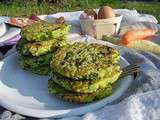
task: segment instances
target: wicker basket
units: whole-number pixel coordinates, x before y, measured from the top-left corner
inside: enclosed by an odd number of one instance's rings
[[[120,15],[116,15],[116,17],[107,19],[89,20],[91,19],[80,19],[81,29],[82,29],[82,33],[86,35],[86,34],[96,38],[99,39],[101,39],[103,35],[105,35],[109,36],[115,34],[119,31],[120,25],[122,18],[122,16]]]

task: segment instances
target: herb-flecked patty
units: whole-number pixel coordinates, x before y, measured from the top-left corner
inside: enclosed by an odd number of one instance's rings
[[[95,44],[75,43],[71,45],[66,46],[68,47],[61,48],[56,51],[52,61],[51,62],[51,68],[53,68],[53,72],[54,71],[66,77],[71,78],[75,80],[96,80],[104,78],[104,76],[108,73],[112,72],[114,67],[113,64],[118,62],[119,58],[120,60],[120,55],[118,51],[115,49],[107,46]]]
[[[18,42],[16,46],[17,51],[21,54],[23,55],[27,55],[38,56],[43,55],[49,52],[53,52],[57,50],[59,47],[63,47],[63,46],[67,45],[67,40],[65,39],[54,39],[46,41],[34,42],[29,42],[24,39],[22,39],[19,41]]]
[[[35,74],[42,75],[50,75],[51,71],[51,68],[47,66],[40,66],[42,67],[34,66],[34,67],[27,65],[29,66],[24,65],[24,66],[21,65],[24,70],[31,72]]]
[[[45,41],[53,39],[58,39],[62,37],[65,38],[67,38],[67,35],[70,27],[68,25],[64,24],[52,24],[48,23],[38,22],[39,23],[35,23],[29,26],[27,26],[23,28],[22,29],[21,33],[22,37],[26,39],[28,41]]]
[[[87,80],[82,80],[80,81],[72,80],[69,78],[67,78],[57,73],[52,73],[52,79],[53,81],[67,90],[74,91],[72,92],[86,93],[90,93],[95,92],[99,89],[103,89],[107,87],[108,85],[112,85],[115,81],[117,81],[121,73],[120,66],[118,65],[114,65],[113,71],[109,73],[103,78],[99,80],[93,80],[95,81]]]
[[[50,62],[52,58],[53,54],[54,53],[49,53],[44,55],[36,57],[31,56],[27,56],[19,55],[19,59],[21,67],[26,70],[29,71],[30,71],[37,74],[44,75],[50,75],[51,70],[50,66]]]
[[[49,93],[53,94],[62,99],[66,101],[72,102],[80,104],[81,103],[86,103],[93,102],[93,101],[101,99],[110,95],[111,95],[112,91],[112,89],[111,85],[108,85],[106,88],[97,90],[96,92],[90,93],[77,93],[69,91],[63,88],[57,84],[56,83],[55,84],[53,80],[49,80],[48,83],[48,89]]]

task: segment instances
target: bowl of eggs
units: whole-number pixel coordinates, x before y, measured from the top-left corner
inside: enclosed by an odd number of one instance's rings
[[[96,13],[93,9],[89,9],[85,10],[84,11],[80,16],[80,22],[81,26],[82,34],[87,35],[89,35],[96,38],[97,39],[101,39],[103,36],[104,35],[110,36],[111,35],[117,34],[119,30],[121,21],[122,20],[122,16],[114,13],[113,9],[111,7],[107,6],[104,6],[99,9],[98,13]]]

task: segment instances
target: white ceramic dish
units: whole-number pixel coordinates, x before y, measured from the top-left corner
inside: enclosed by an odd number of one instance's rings
[[[22,70],[19,65],[18,61],[18,57],[16,53],[7,57],[2,61],[0,63],[0,105],[10,110],[20,114],[28,116],[41,118],[52,117],[56,118],[70,116],[77,115],[81,115],[88,112],[98,109],[109,103],[113,102],[113,101],[118,99],[126,90],[130,85],[133,79],[133,77],[132,76],[128,76],[120,80],[115,84],[114,91],[112,95],[101,100],[88,104],[84,104],[78,105],[67,102],[64,102],[64,101],[57,98],[53,95],[50,95],[47,90],[47,82],[49,78],[49,76],[41,76]],[[128,63],[123,57],[120,62],[121,66],[124,67],[128,65]]]

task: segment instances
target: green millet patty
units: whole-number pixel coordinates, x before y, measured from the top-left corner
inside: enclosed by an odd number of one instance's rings
[[[114,69],[114,66],[111,64],[117,63],[120,57],[119,52],[115,49],[107,46],[95,44],[75,43],[73,45],[69,45],[66,47],[58,49],[55,53],[52,61],[51,62],[51,68],[53,68],[53,72],[54,71],[66,77],[71,78],[75,80],[80,80],[78,79],[85,80],[96,80],[104,78],[105,75],[110,72]]]
[[[111,95],[112,91],[112,89],[111,85],[109,85],[104,89],[100,89],[95,92],[91,93],[77,93],[69,91],[63,88],[57,84],[56,83],[55,84],[53,80],[49,80],[48,83],[48,89],[49,93],[53,94],[60,98],[61,98],[66,101],[77,103],[87,103],[97,100],[101,99],[107,96]]]
[[[63,47],[63,46],[67,45],[67,40],[65,39],[54,39],[46,41],[34,42],[28,42],[24,39],[21,39],[17,44],[17,46],[16,47],[18,52],[23,55],[27,55],[38,56],[45,54],[49,52],[53,52],[57,50],[59,47]]]
[[[67,38],[67,35],[70,27],[68,25],[64,24],[54,24],[39,22],[40,23],[36,23],[29,26],[27,26],[23,28],[22,29],[21,33],[22,37],[26,39],[28,41],[45,41],[53,39],[58,39],[64,37],[62,38]]]
[[[49,75],[51,71],[50,64],[51,58],[52,60],[53,53],[49,53],[44,55],[36,57],[31,56],[27,56],[19,55],[20,64],[23,69],[30,71],[37,74],[48,75]]]
[[[107,74],[106,75],[105,77],[99,80],[94,80],[96,81],[90,80],[83,80],[79,81],[77,80],[70,80],[70,79],[63,76],[57,73],[52,73],[52,79],[53,81],[67,90],[74,91],[72,92],[86,93],[90,93],[95,92],[99,89],[103,89],[107,87],[106,86],[113,84],[116,80],[117,81],[121,73],[120,66],[118,65],[114,65],[113,71]]]
[[[18,53],[19,54],[24,55],[22,53],[24,52],[22,52],[24,45],[28,43],[25,39],[21,38],[17,43],[16,45],[16,49]]]
[[[19,57],[21,67],[26,70],[30,71],[37,74],[48,75],[49,75],[51,71],[50,62],[55,51],[60,47],[64,47],[67,43],[67,35],[70,27],[68,25],[64,24],[53,24],[41,22],[39,22],[23,28],[22,27],[21,33],[22,39],[17,43],[16,47]]]
[[[35,67],[37,66],[32,67],[34,66],[25,66],[27,65],[23,66],[21,65],[24,70],[29,71],[36,74],[41,75],[50,75],[51,71],[51,68],[47,66]]]

